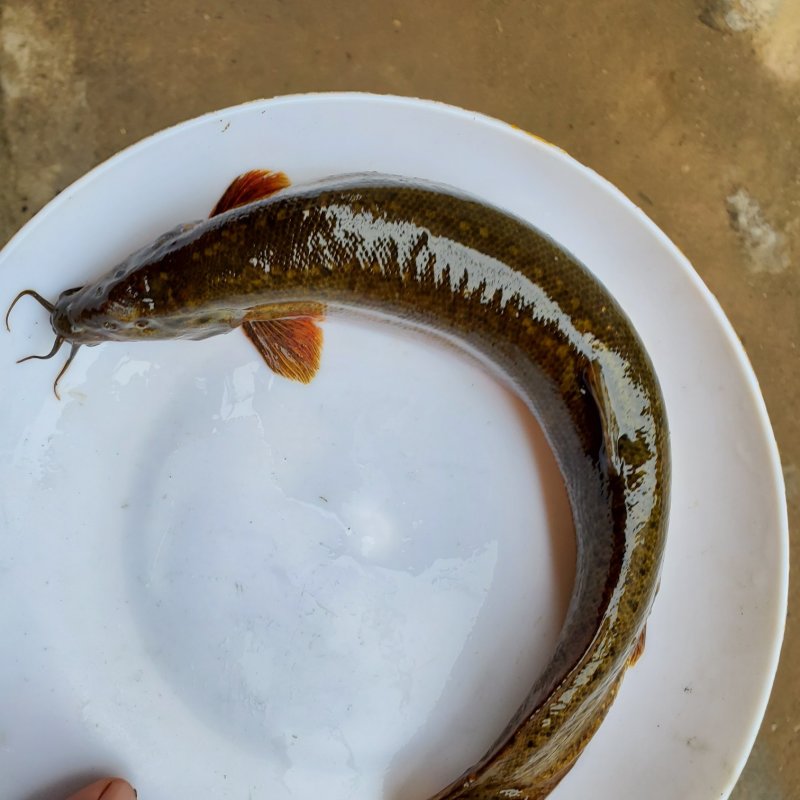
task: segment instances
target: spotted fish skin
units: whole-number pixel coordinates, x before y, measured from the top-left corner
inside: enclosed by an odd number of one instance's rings
[[[101,280],[60,298],[51,316],[56,333],[75,344],[147,338],[204,338],[252,321],[305,315],[309,308],[352,309],[388,315],[463,342],[499,369],[535,413],[554,451],[568,490],[577,536],[576,586],[557,648],[545,672],[537,677],[525,702],[482,760],[437,795],[435,799],[544,798],[567,772],[604,717],[643,630],[656,591],[666,533],[669,498],[669,445],[665,409],[653,368],[629,320],[600,282],[568,253],[526,222],[446,187],[381,175],[333,178],[308,187],[293,188],[173,232],[135,254]],[[496,669],[507,668],[499,656]]]

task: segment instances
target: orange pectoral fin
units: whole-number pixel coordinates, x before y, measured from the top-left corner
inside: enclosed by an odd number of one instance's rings
[[[249,321],[243,323],[243,329],[263,358],[269,368],[281,376],[304,383],[309,383],[319,370],[323,337],[322,328],[316,323],[320,317],[315,315],[289,318]]]
[[[266,198],[280,190],[291,185],[289,178],[282,172],[276,172],[261,169],[248,171],[235,179],[226,190],[209,216],[212,217],[237,207]]]
[[[646,639],[646,624],[642,629],[641,633],[628,658],[628,667],[634,667],[642,655],[645,649]]]

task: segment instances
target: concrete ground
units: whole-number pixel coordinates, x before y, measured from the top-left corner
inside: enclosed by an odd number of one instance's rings
[[[355,89],[429,97],[475,109],[516,124],[556,143],[620,187],[677,243],[718,298],[743,341],[761,383],[782,454],[796,560],[800,517],[800,370],[800,1],[792,0],[676,0],[670,4],[630,0],[471,0],[424,0],[326,3],[321,0],[158,0],[5,0],[0,5],[0,239],[4,241],[45,203],[87,169],[143,136],[200,113],[255,98],[301,91]],[[792,586],[786,642],[772,699],[754,752],[734,794],[735,800],[786,800],[800,796],[800,590]]]

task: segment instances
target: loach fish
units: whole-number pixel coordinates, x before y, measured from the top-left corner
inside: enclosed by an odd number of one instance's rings
[[[62,293],[54,305],[29,288],[16,297],[31,295],[49,309],[56,339],[50,357],[66,342],[72,349],[53,389],[80,346],[112,341],[209,337],[241,326],[274,372],[307,383],[319,368],[323,332],[317,323],[327,310],[372,313],[426,328],[477,352],[502,372],[536,415],[553,449],[567,488],[577,537],[576,577],[570,605],[554,654],[511,721],[482,759],[435,796],[435,800],[539,799],[549,794],[575,761],[604,718],[627,667],[635,661],[643,645],[645,625],[657,588],[666,533],[669,499],[669,439],[664,404],[651,363],[629,320],[600,282],[572,256],[526,222],[443,185],[376,174],[335,177],[305,187],[292,187],[284,174],[255,170],[235,179],[207,220],[180,226],[136,252],[97,281]]]

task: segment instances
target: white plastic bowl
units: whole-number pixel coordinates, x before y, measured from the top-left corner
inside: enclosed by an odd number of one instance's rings
[[[549,656],[564,614],[573,574],[572,522],[559,474],[539,431],[517,401],[472,361],[415,333],[330,319],[321,373],[308,388],[272,377],[240,333],[200,343],[111,344],[82,351],[62,383],[62,403],[51,393],[56,361],[16,365],[14,359],[50,347],[48,320],[32,301],[14,310],[12,335],[0,337],[3,423],[0,427],[0,600],[4,657],[0,661],[0,795],[19,799],[97,773],[122,773],[136,783],[142,797],[287,798],[424,798],[461,773],[493,742]],[[66,190],[22,230],[0,256],[0,297],[30,286],[49,297],[89,280],[175,223],[206,216],[232,177],[255,166],[282,169],[297,183],[336,174],[375,170],[450,183],[526,218],[586,262],[624,306],[652,356],[666,399],[673,440],[673,503],[665,568],[642,660],[628,675],[607,720],[552,799],[648,797],[652,800],[708,800],[728,794],[752,745],[776,668],[786,607],[788,534],[778,456],[762,399],[746,356],[715,300],[668,238],[617,190],[553,146],[485,116],[425,101],[354,94],[278,97],[211,114],[160,133],[117,155]]]

